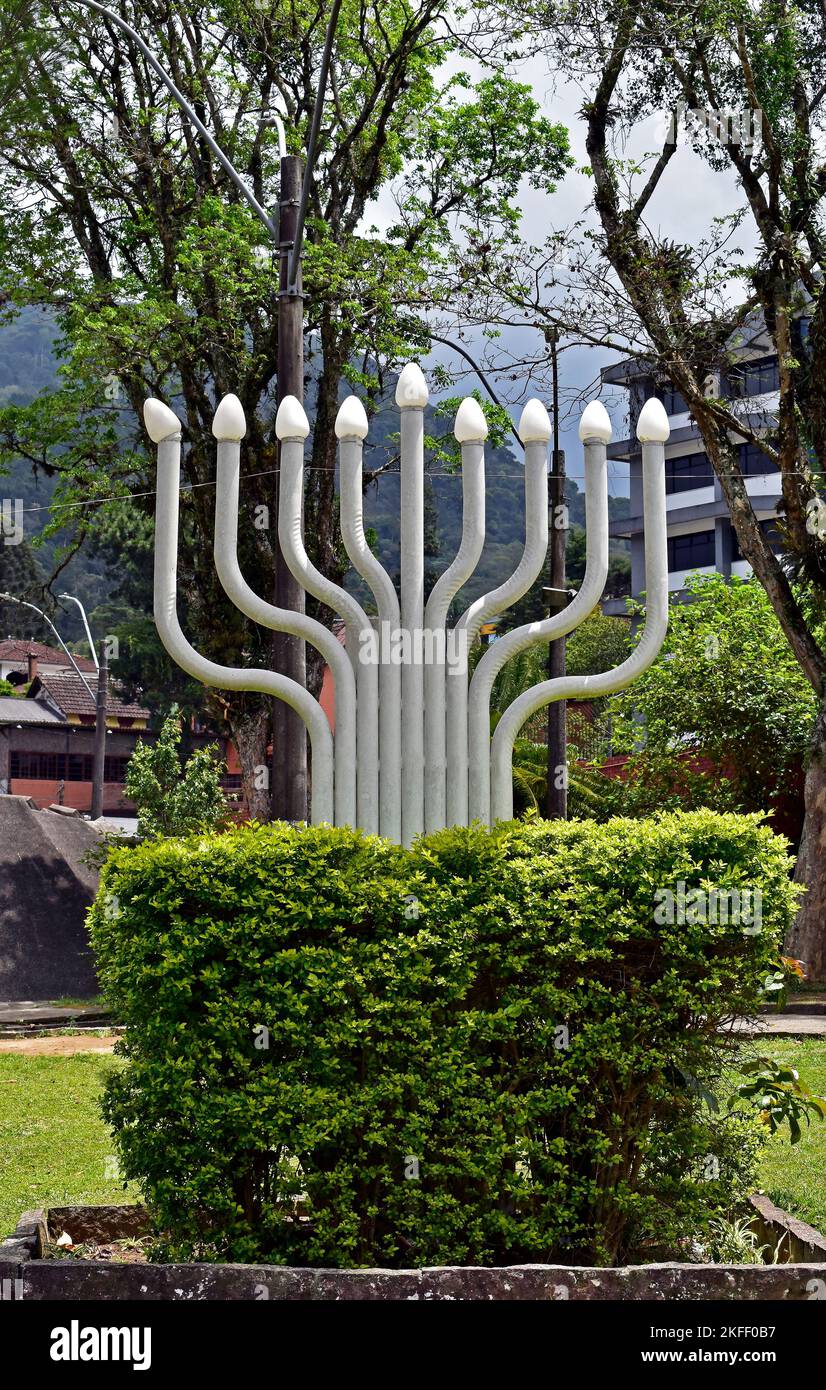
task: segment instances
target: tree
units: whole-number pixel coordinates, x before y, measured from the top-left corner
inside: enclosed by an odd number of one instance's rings
[[[646,758],[672,763],[680,754],[708,760],[730,781],[742,810],[767,810],[779,792],[794,792],[817,713],[817,701],[788,644],[766,594],[757,581],[696,574],[687,579],[688,602],[671,604],[668,633],[657,661],[627,690],[611,698],[614,747],[630,750],[644,737]]]
[[[581,83],[596,225],[586,219],[571,236],[554,232],[543,248],[523,247],[495,282],[490,277],[475,292],[486,304],[498,299],[501,319],[530,312],[537,325],[563,330],[570,319],[586,325],[592,341],[611,345],[637,359],[654,381],[670,380],[687,402],[725,497],[740,547],[768,597],[790,649],[818,705],[808,752],[804,830],[795,874],[806,890],[788,949],[819,979],[826,974],[826,653],[816,631],[826,606],[826,529],[818,521],[826,442],[826,305],[822,290],[826,260],[822,213],[826,179],[822,148],[826,107],[826,33],[821,0],[720,0],[660,5],[648,0],[565,0],[564,4],[529,6],[515,25],[511,14],[492,6],[508,34],[529,28],[568,76]],[[684,174],[674,162],[675,150],[686,142],[709,169],[733,175],[732,211],[712,222],[698,245],[675,242],[656,232],[656,206]],[[751,503],[737,453],[742,442],[761,448],[778,470],[783,502],[783,559],[775,554]],[[738,398],[738,357],[754,344],[778,355],[778,404],[755,411]],[[628,157],[628,143],[652,117],[661,126],[657,148],[647,157]],[[747,117],[746,136],[725,117],[733,110]],[[685,131],[679,112],[698,112]]]
[[[153,463],[135,423],[147,394],[168,398],[182,416],[185,442],[180,587],[189,632],[205,654],[228,664],[269,665],[272,639],[245,621],[221,596],[211,561],[213,449],[210,427],[216,399],[232,389],[241,399],[248,424],[240,551],[246,578],[266,598],[273,590],[275,536],[252,521],[257,506],[274,512],[277,447],[273,431],[278,277],[260,225],[141,57],[103,18],[46,1],[36,22],[18,0],[2,0],[0,11],[13,33],[0,58],[0,130],[5,153],[0,178],[0,288],[11,306],[40,302],[56,309],[64,367],[60,387],[0,413],[1,460],[19,454],[59,477],[54,516],[82,543],[97,524],[96,498],[152,491]],[[451,290],[446,248],[472,236],[504,237],[517,223],[516,195],[523,177],[548,193],[569,162],[565,130],[543,118],[525,85],[456,73],[439,81],[439,69],[456,51],[447,0],[344,0],[337,34],[309,208],[304,269],[305,317],[314,427],[305,506],[306,535],[317,565],[334,579],[345,567],[335,533],[333,425],[343,377],[372,400],[379,395],[387,368],[429,347],[422,309]],[[304,151],[315,97],[325,22],[324,9],[301,1],[221,0],[209,5],[178,0],[123,0],[122,11],[145,36],[264,204],[274,205],[278,146],[266,120],[278,109],[284,114],[290,150]],[[252,782],[252,768],[266,762],[268,727],[265,701],[232,695],[222,703],[245,773],[245,791],[259,818],[268,810]],[[381,232],[369,224],[378,193],[395,209]],[[317,686],[321,664],[308,667]]]
[[[183,766],[180,753],[181,723],[177,710],[173,709],[164,722],[156,744],[147,744],[139,740],[127,767],[125,788],[127,796],[135,803],[138,813],[138,834],[143,840],[218,830],[228,821],[229,806],[220,785],[221,767],[217,745],[195,750]]]
[[[32,602],[38,607],[54,607],[45,591],[45,577],[36,556],[28,542],[24,540],[17,544],[7,544],[0,536],[0,593],[7,593],[25,601]],[[22,634],[39,641],[53,640],[47,626],[39,616],[32,610],[0,598],[0,640],[10,635]]]

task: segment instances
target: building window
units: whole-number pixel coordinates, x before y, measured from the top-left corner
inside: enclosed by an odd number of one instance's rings
[[[707,455],[703,452],[686,455],[669,458],[665,460],[665,486],[667,495],[713,485],[714,477]]]
[[[767,517],[759,522],[760,529],[768,540],[772,550],[776,554],[782,553],[784,548],[784,541],[778,529],[776,519]],[[741,561],[746,558],[743,554],[733,527],[731,531],[732,541],[732,561]]]
[[[772,392],[779,390],[779,364],[776,355],[741,363],[728,369],[727,378],[728,393],[731,397],[740,398]]]
[[[713,529],[686,535],[668,538],[668,570],[672,572],[695,569],[715,564],[715,534]]]
[[[777,471],[776,466],[759,447],[751,443],[746,443],[739,446],[739,462],[742,473],[746,476],[755,476]]]
[[[655,391],[655,396],[663,405],[668,416],[688,412],[688,407],[683,395],[669,383],[659,387]]]
[[[93,756],[89,754],[58,754],[18,751],[12,751],[10,757],[10,778],[28,780],[80,782],[91,782],[93,777]],[[104,764],[104,782],[124,784],[129,757],[117,756],[106,756]]]

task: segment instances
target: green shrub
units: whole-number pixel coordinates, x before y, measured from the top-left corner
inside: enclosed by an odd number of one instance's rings
[[[105,1104],[127,1177],[139,1179],[155,1212],[167,1256],[335,1265],[622,1261],[674,1250],[730,1211],[752,1184],[758,1128],[750,1118],[714,1111],[708,1100],[736,1045],[728,1021],[754,1011],[793,905],[785,844],[755,818],[699,812],[639,821],[508,824],[492,832],[457,828],[424,838],[409,852],[347,830],[273,825],[113,851],[90,919],[102,983],[126,1025],[126,1067],[110,1079]],[[697,920],[697,910],[661,924],[659,889],[760,888],[763,929]]]

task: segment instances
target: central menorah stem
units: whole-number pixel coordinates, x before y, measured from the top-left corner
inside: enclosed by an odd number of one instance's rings
[[[424,673],[421,650],[424,624],[424,408],[429,397],[421,369],[410,364],[400,376],[395,397],[401,413],[400,428],[400,596],[401,638],[407,649],[401,668],[402,789],[402,844],[408,847],[424,828]]]

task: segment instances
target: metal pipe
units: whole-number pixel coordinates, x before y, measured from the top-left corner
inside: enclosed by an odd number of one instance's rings
[[[376,604],[379,626],[378,638],[379,664],[379,830],[381,835],[396,842],[401,841],[401,669],[393,657],[393,644],[400,625],[400,607],[395,588],[388,574],[370,549],[364,532],[363,515],[363,441],[368,431],[368,421],[362,402],[355,396],[349,396],[338,411],[335,428],[340,442],[340,517],[342,538],[346,553],[356,571],[368,584]]]
[[[289,293],[296,293],[298,269],[302,248],[304,227],[318,139],[321,123],[327,79],[332,55],[332,49],[342,0],[334,0],[326,31],[324,47],[320,66],[318,83],[308,142],[303,181],[290,267],[289,282]]]
[[[277,607],[261,599],[244,580],[239,566],[237,550],[240,467],[240,440],[247,431],[242,405],[235,395],[223,397],[215,414],[212,430],[218,441],[214,541],[214,556],[217,574],[226,593],[244,615],[270,629],[285,632],[311,643],[320,652],[333,674],[336,704],[334,747],[335,771],[335,824],[356,826],[356,689],[353,669],[344,649],[329,628],[302,613]]]
[[[184,637],[177,615],[177,564],[181,441],[180,421],[161,401],[149,400],[144,408],[146,426],[158,452],[154,580],[154,617],[161,641],[173,660],[187,673],[208,686],[234,690],[253,690],[285,700],[303,719],[309,733],[313,756],[313,787],[311,820],[314,824],[334,822],[334,774],[333,739],[329,724],[320,706],[305,689],[294,682],[269,671],[222,666],[201,656]]]
[[[276,434],[281,444],[281,467],[278,530],[279,543],[290,571],[309,593],[341,615],[345,623],[348,656],[356,672],[357,692],[357,813],[359,826],[369,833],[377,833],[379,797],[378,766],[378,665],[372,654],[372,625],[358,602],[340,586],[325,578],[311,562],[304,546],[301,521],[302,517],[304,473],[303,449],[310,428],[306,414],[298,399],[289,395],[280,404],[276,419]]]
[[[656,660],[667,630],[668,609],[667,523],[664,466],[664,446],[669,434],[668,420],[661,403],[653,399],[645,403],[639,419],[637,433],[642,443],[643,497],[646,578],[646,615],[643,633],[632,654],[618,667],[608,672],[582,677],[570,676],[542,683],[518,697],[508,708],[500,720],[493,735],[491,755],[491,814],[494,821],[510,820],[513,814],[512,758],[514,742],[525,720],[552,701],[563,698],[594,698],[614,693],[628,686]]]
[[[469,819],[490,823],[490,697],[496,677],[510,659],[534,646],[554,641],[571,631],[593,610],[602,595],[608,571],[608,526],[607,445],[611,436],[610,420],[600,402],[593,402],[584,412],[579,432],[584,444],[586,496],[586,568],[583,582],[575,598],[565,610],[542,621],[523,625],[507,633],[490,646],[479,661],[470,684],[468,711],[469,790]]]
[[[73,655],[68,648],[51,620],[45,613],[33,604],[6,592],[0,592],[0,599],[16,603],[35,611],[47,624],[68,657],[73,668],[93,701],[96,701],[96,694],[78,666]]]
[[[429,395],[424,375],[416,363],[408,363],[400,374],[396,391],[396,402],[401,412],[400,435],[401,513],[400,519],[401,595],[400,603],[402,652],[401,687],[402,759],[402,844],[408,848],[424,828],[424,689],[421,645],[423,638],[424,608],[424,411]]]
[[[489,432],[484,414],[476,399],[468,397],[460,404],[453,432],[461,447],[463,519],[460,547],[453,561],[436,583],[425,608],[424,628],[429,646],[429,658],[424,670],[425,745],[425,830],[431,832],[446,824],[446,680],[467,681],[467,647],[464,635],[460,632],[456,649],[448,662],[446,622],[448,611],[456,594],[473,573],[482,553],[485,531],[485,503],[484,442]]]
[[[548,535],[547,498],[548,494],[547,447],[552,431],[547,412],[539,400],[532,399],[525,405],[518,430],[525,446],[525,545],[517,568],[505,582],[473,602],[455,625],[456,634],[463,632],[468,651],[478,636],[483,624],[506,609],[524,595],[541,572],[547,551]],[[469,807],[468,766],[468,686],[466,677],[456,674],[447,684],[447,824],[467,824]]]
[[[196,129],[247,202],[268,230],[274,242],[278,243],[278,229],[263,207],[258,202],[242,177],[214,139],[193,108],[135,29],[112,10],[94,0],[73,0],[79,4],[83,4],[99,13],[128,36],[137,46],[151,67]]]

